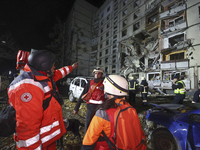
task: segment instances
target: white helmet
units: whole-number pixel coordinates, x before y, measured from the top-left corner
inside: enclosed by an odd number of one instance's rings
[[[104,70],[102,68],[98,67],[96,67],[93,71],[92,73],[94,74],[96,72],[100,72],[104,73]]]
[[[110,75],[106,76],[103,82],[104,86],[104,89],[105,93],[106,93],[117,96],[124,96],[128,95],[128,83],[125,78],[122,77],[118,75]]]
[[[133,76],[129,76],[128,78],[129,80],[133,80],[135,78]]]
[[[145,80],[145,77],[141,77],[141,80]]]

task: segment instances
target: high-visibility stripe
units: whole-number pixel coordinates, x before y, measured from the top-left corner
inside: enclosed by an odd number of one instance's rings
[[[134,85],[132,89],[131,86],[130,82],[129,81],[129,90],[135,90],[136,82],[134,82]]]
[[[70,72],[69,67],[67,66],[63,68],[67,69],[66,70],[68,75]]]
[[[43,127],[40,129],[40,134],[42,134],[49,131],[53,128],[59,125],[59,121],[56,121],[54,122],[50,125]]]
[[[102,104],[103,102],[101,99],[100,101],[92,100],[90,98],[89,103],[94,104]]]
[[[16,143],[19,148],[22,147],[28,147],[34,144],[39,141],[40,137],[40,136],[38,133],[37,135],[29,139],[25,140],[20,140],[16,142]]]
[[[34,150],[42,150],[42,145],[41,145]]]
[[[45,137],[41,139],[42,143],[44,143],[50,140],[61,133],[61,130],[59,129],[57,130],[51,134],[47,136],[45,136]]]
[[[34,85],[38,87],[45,93],[49,92],[50,91],[50,87],[46,86],[44,89],[42,85],[40,82],[37,82],[32,79],[24,79],[22,80],[19,82],[18,82],[15,84],[9,87],[8,93],[9,91],[10,93],[10,91],[15,89],[21,85],[24,84],[30,84]]]
[[[58,70],[61,72],[63,78],[64,76],[65,78],[65,73],[63,69],[62,68]]]

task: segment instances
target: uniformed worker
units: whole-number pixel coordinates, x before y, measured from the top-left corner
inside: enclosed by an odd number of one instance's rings
[[[192,103],[200,103],[200,89],[198,89],[194,94]],[[198,84],[199,86],[200,88],[200,80]]]
[[[147,101],[148,89],[148,84],[144,76],[143,78],[142,76],[141,81],[140,88],[140,92],[143,104],[143,105],[147,105]]]
[[[178,76],[174,76],[173,79],[172,89],[173,89],[175,94],[176,94],[174,98],[174,102],[172,103],[177,104],[182,104],[185,97],[185,91],[186,93],[185,87],[186,89],[184,82],[181,80],[179,80],[179,76],[177,75]]]
[[[129,88],[129,104],[133,106],[134,104],[135,106],[135,100],[136,92],[138,84],[137,79],[136,81],[132,75],[130,76],[129,77],[129,82],[128,80]]]
[[[94,78],[89,81],[84,88],[84,89],[80,97],[79,98],[77,103],[73,111],[74,114],[78,114],[79,108],[81,104],[83,101],[82,96],[88,92],[91,92],[92,93],[89,99],[86,103],[87,103],[87,107],[85,123],[85,133],[87,129],[91,120],[91,117],[94,111],[98,105],[102,104],[105,100],[104,95],[104,91],[103,78],[104,72],[102,68],[98,67],[96,67],[93,71]],[[92,88],[95,86],[96,86],[95,89]],[[92,91],[91,91],[92,89],[94,90]]]
[[[8,89],[9,104],[13,106],[16,111],[16,133],[14,137],[16,143],[17,149],[22,150],[32,149],[37,150],[56,150],[56,142],[66,131],[65,126],[63,121],[62,110],[60,102],[54,96],[55,82],[64,77],[68,74],[74,69],[78,67],[78,63],[75,63],[71,66],[66,66],[56,70],[54,66],[55,60],[55,56],[51,52],[44,50],[35,50],[29,55],[28,60],[28,64],[25,65],[24,70],[17,78],[13,80]]]

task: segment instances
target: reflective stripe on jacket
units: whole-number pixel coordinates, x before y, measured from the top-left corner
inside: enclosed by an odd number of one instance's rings
[[[136,81],[137,80],[132,80],[128,82],[129,84],[129,90],[136,90],[136,86],[138,85]]]
[[[140,85],[141,89],[142,89],[141,92],[143,94],[149,93],[148,92],[148,86]]]
[[[91,97],[87,103],[90,104],[101,104],[105,101],[104,94],[104,88],[103,81],[102,79],[101,83],[99,83],[93,91],[91,95]],[[98,83],[95,83],[93,79],[90,81],[90,87],[89,92],[93,87],[94,86]]]
[[[180,94],[184,95],[186,91],[185,89],[185,85],[183,81],[179,80],[181,81],[177,81],[176,84],[181,83],[182,84],[182,88],[178,89],[180,88],[174,89],[174,91],[175,94]]]
[[[23,73],[18,76],[10,85],[8,89],[9,103],[15,108],[16,112],[16,134],[15,139],[18,149],[40,149],[49,145],[59,139],[66,131],[63,120],[62,113],[62,109],[60,105],[54,97],[51,97],[51,91],[53,90],[52,85],[51,79],[45,76],[30,66],[26,65]],[[68,67],[64,67],[60,69],[55,71],[53,78],[55,82],[63,77],[72,71],[72,67],[70,66]],[[43,101],[47,99],[47,98],[51,98],[48,108],[44,112],[43,107]]]

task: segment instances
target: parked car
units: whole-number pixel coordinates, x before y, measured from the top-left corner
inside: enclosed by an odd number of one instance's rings
[[[70,102],[72,102],[79,98],[84,89],[84,87],[88,82],[91,78],[81,77],[77,77],[73,79],[70,84],[69,89],[69,98]]]
[[[187,105],[177,104],[161,104],[159,105],[150,103],[154,107],[148,110],[147,109],[147,113],[146,117],[149,121],[155,123],[150,126],[147,133],[153,133],[151,135],[151,140],[150,140],[152,144],[153,150],[200,150],[200,104],[194,104],[188,103]],[[150,130],[153,130],[153,132],[150,132]]]

